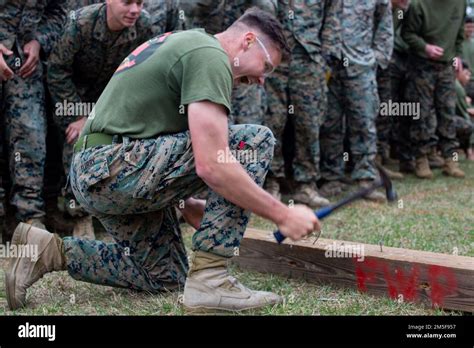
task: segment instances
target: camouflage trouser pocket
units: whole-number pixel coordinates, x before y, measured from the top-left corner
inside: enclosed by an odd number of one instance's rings
[[[133,194],[134,198],[154,199],[157,192],[167,187],[173,180],[186,174],[194,167],[194,161],[192,156],[191,145],[189,136],[186,132],[166,136],[162,136],[156,140],[156,151],[153,151],[153,155],[149,159],[137,186]]]
[[[107,178],[111,176],[110,175],[109,168],[106,153],[102,151],[95,151],[97,152],[86,154],[79,154],[75,156],[81,156],[77,159],[79,160],[80,172],[75,171],[78,179],[74,181],[84,190],[88,190],[90,187]]]

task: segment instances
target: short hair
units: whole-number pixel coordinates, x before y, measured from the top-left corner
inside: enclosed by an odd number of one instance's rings
[[[279,21],[271,14],[257,7],[251,7],[238,19],[232,24],[230,28],[244,24],[249,27],[256,28],[266,36],[276,47],[280,49],[283,58],[286,59],[289,55],[290,49],[286,39],[283,27]]]

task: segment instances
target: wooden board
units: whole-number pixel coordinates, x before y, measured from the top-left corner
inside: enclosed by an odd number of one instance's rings
[[[409,301],[423,303],[433,307],[471,312],[474,312],[474,258],[469,257],[406,249],[385,247],[380,251],[381,246],[320,238],[314,245],[311,238],[296,242],[285,241],[281,246],[276,243],[271,232],[252,229],[247,229],[239,250],[239,256],[232,259],[242,268],[283,275],[292,278],[300,278],[309,282],[355,288],[362,292],[382,296],[388,296],[395,300]]]

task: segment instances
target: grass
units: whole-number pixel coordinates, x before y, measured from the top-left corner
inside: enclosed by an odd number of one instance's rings
[[[474,162],[461,161],[461,165],[468,176],[463,180],[444,177],[439,170],[435,171],[435,180],[425,181],[410,176],[394,184],[404,205],[378,205],[367,202],[357,202],[324,221],[323,236],[328,238],[377,244],[382,240],[384,245],[389,246],[470,256],[474,257]],[[30,288],[28,295],[29,305],[24,309],[13,311],[7,309],[3,283],[3,274],[0,275],[0,315],[185,315],[180,302],[180,292],[153,295],[75,281],[65,272],[50,273]],[[351,289],[340,289],[329,286],[321,286],[273,275],[244,271],[232,266],[232,273],[246,285],[257,290],[273,291],[285,297],[285,302],[280,305],[244,313],[254,315],[457,315],[461,313],[429,308],[418,304],[402,303],[389,299],[363,294]],[[274,224],[254,216],[249,224],[255,228],[274,229]],[[192,232],[189,227],[184,227],[186,246],[190,246]],[[0,260],[0,273],[7,266],[6,260]],[[99,238],[110,238],[99,234]],[[243,313],[232,313],[239,316]]]

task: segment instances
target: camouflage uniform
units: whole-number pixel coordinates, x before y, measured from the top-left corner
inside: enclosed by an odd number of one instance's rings
[[[186,14],[186,29],[197,28],[205,28],[206,32],[213,34],[224,31],[248,9],[253,6],[257,6],[262,9],[274,13],[276,5],[276,0],[199,0],[194,2],[183,2],[183,7]],[[242,124],[263,124],[263,120],[266,109],[266,98],[265,87],[258,85],[239,85],[234,88],[233,92],[232,111],[229,117],[231,123]]]
[[[151,21],[153,36],[157,36],[167,32],[183,29],[184,20],[180,20],[179,9],[179,0],[144,0],[143,4],[143,8],[149,13],[151,17]]]
[[[76,279],[95,283],[155,292],[184,285],[188,268],[186,253],[178,223],[172,207],[206,188],[205,184],[196,173],[189,131],[180,133],[159,136],[155,139],[134,140],[124,137],[122,144],[105,145],[89,148],[75,154],[72,162],[71,183],[74,192],[81,205],[99,220],[114,239],[113,243],[83,240],[70,237],[63,238],[69,274]],[[239,246],[251,213],[236,206],[214,192],[210,191],[201,225],[193,237],[193,249],[210,252],[231,258]],[[229,149],[253,150],[258,152],[256,159],[242,163],[243,168],[257,184],[261,186],[272,159],[274,139],[270,131],[265,127],[253,125],[234,125],[229,127]]]
[[[342,61],[333,67],[329,83],[328,108],[326,119],[321,128],[320,142],[321,146],[321,174],[324,179],[330,181],[341,179],[344,175],[344,164],[343,145],[345,130],[347,129],[351,155],[354,166],[351,177],[355,180],[370,180],[376,177],[374,162],[376,151],[376,136],[375,121],[379,108],[379,100],[377,91],[376,74],[377,67],[386,68],[392,53],[393,43],[393,31],[391,5],[390,0],[369,0],[353,1],[343,0],[341,20],[343,49]]]
[[[401,36],[402,22],[406,15],[406,11],[394,7],[393,12],[394,36],[394,50],[388,68],[384,69],[378,68],[377,75],[378,94],[381,102],[387,102],[391,100],[394,102],[402,102],[404,99],[404,91],[406,83],[406,77],[408,69],[408,46],[403,40]],[[390,143],[396,146],[401,160],[406,161],[412,160],[412,150],[410,145],[409,128],[411,118],[407,117],[391,117],[383,116],[379,114],[376,120],[377,138],[377,152],[384,158],[390,155]]]
[[[106,1],[98,0],[67,0],[67,10],[70,11],[74,11],[79,9],[83,7],[91,5],[105,2]]]
[[[30,77],[24,79],[17,75],[19,68],[19,61],[24,62],[25,58],[22,51],[25,44],[36,39],[41,45],[41,58],[47,57],[63,28],[66,17],[65,4],[64,0],[16,1],[7,0],[0,3],[0,43],[16,53],[6,58],[7,64],[14,69],[15,75],[12,79],[4,83],[4,97],[3,114],[5,118],[6,130],[6,140],[9,145],[10,174],[12,181],[11,198],[10,203],[17,208],[17,218],[23,221],[33,218],[40,218],[45,215],[43,196],[43,180],[46,151],[45,137],[46,133],[45,94],[43,83],[43,65],[39,61],[36,69]]]
[[[291,7],[289,2],[280,1],[277,14],[284,27],[291,50],[290,61],[281,65],[273,75],[267,78],[267,92],[268,110],[266,116],[265,123],[273,132],[277,140],[275,155],[271,170],[272,176],[284,178],[284,165],[282,149],[282,139],[284,127],[288,116],[294,117],[295,129],[295,158],[293,162],[295,182],[308,183],[316,180],[319,176],[319,128],[324,119],[327,103],[327,89],[325,75],[327,68],[323,54],[327,56],[340,57],[340,26],[338,13],[340,9],[339,1],[328,0],[320,2],[297,2]]]

